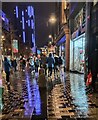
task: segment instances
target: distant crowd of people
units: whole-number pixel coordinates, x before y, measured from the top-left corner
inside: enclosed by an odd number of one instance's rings
[[[54,74],[61,69],[61,66],[64,65],[64,59],[60,57],[55,54],[50,53],[48,56],[47,56],[43,54],[42,54],[40,58],[39,58],[35,56],[31,56],[33,57],[26,58],[23,56],[22,55],[19,59],[13,58],[11,60],[6,57],[4,57],[3,63],[3,67],[6,74],[6,81],[9,85],[9,81],[10,73],[12,73],[17,71],[21,71],[30,70],[32,73],[32,71],[37,72],[39,71],[39,68],[43,68],[45,72],[45,75],[51,76],[54,70]]]

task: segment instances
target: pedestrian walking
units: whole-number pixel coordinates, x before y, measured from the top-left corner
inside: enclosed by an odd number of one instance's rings
[[[29,64],[31,69],[31,73],[34,73],[35,71],[35,66],[33,57],[31,57],[29,61]]]
[[[23,57],[22,64],[22,70],[25,71],[26,63],[25,57],[24,59]]]
[[[10,74],[10,70],[11,66],[7,58],[8,57],[4,57],[4,70],[6,74],[6,81],[9,85],[10,82],[9,81]]]
[[[41,67],[39,71],[38,83],[39,87],[40,95],[42,103],[42,117],[43,115],[46,119],[47,115],[47,81],[45,75],[45,71],[43,67]]]
[[[63,63],[62,59],[61,58],[60,56],[58,60],[58,61],[59,66],[60,68]]]
[[[58,57],[55,53],[54,55],[54,74],[57,73],[58,69]]]
[[[40,67],[43,67],[45,70],[45,76],[47,73],[47,64],[46,66],[47,62],[46,64],[47,60],[47,59],[46,55],[42,54],[40,63]]]
[[[15,73],[17,70],[17,63],[16,58],[14,58],[13,62],[13,66]]]
[[[36,58],[35,63],[35,72],[38,72],[39,62],[38,58]]]
[[[52,70],[54,66],[54,60],[51,53],[50,53],[48,58],[47,58],[48,70],[48,76],[51,76],[52,74]]]

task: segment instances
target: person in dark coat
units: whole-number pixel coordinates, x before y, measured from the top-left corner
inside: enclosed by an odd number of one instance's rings
[[[9,82],[10,70],[11,67],[9,62],[7,58],[8,57],[4,57],[4,70],[6,74],[6,80],[8,84]]]
[[[47,73],[47,66],[46,65],[47,59],[46,55],[42,54],[40,64],[41,62],[40,67],[43,67],[45,70],[45,76]]]
[[[92,87],[93,91],[96,91],[96,85],[95,87],[96,80],[98,76],[98,50],[96,49],[92,54],[90,60],[90,69],[92,76]]]
[[[54,73],[57,73],[58,69],[58,57],[56,56],[54,56],[54,62],[55,60],[54,65]]]
[[[15,71],[16,72],[17,68],[16,70],[17,66],[17,63],[15,58],[13,61],[14,72]]]
[[[34,65],[35,63],[35,72],[38,72],[39,62],[38,58],[36,58]]]
[[[52,54],[50,53],[48,58],[47,58],[48,70],[49,75],[47,76],[51,76],[52,75],[52,71],[54,64],[54,59],[52,58]]]
[[[17,64],[16,59],[12,59],[11,62],[12,68],[13,66],[15,73],[16,71]]]
[[[60,56],[58,60],[59,66],[61,66],[63,62]]]

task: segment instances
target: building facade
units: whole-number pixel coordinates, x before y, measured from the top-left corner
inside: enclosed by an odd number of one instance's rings
[[[86,13],[86,9],[85,11],[86,4],[84,3],[70,3],[70,8],[69,23],[71,33],[70,44],[70,69],[71,71],[75,71],[79,72],[84,73],[84,69],[85,53],[85,29],[86,25],[85,27],[86,19],[85,17]]]
[[[7,17],[5,13],[1,10],[0,11],[0,15],[1,27],[1,31],[2,29],[1,34],[2,32],[1,36],[1,40],[2,52],[3,55],[11,55],[11,46],[10,33],[10,21]]]
[[[98,2],[89,2],[85,3],[86,2],[82,3],[70,3],[70,9],[69,24],[71,33],[70,48],[70,70],[80,72],[85,74],[85,78],[86,78],[88,73],[89,73],[91,61],[91,56],[93,52],[97,49],[98,49],[98,17]]]
[[[17,35],[21,38],[20,45],[20,47],[22,47],[21,45],[23,45],[27,48],[25,49],[31,48],[32,52],[35,53],[36,51],[35,35],[35,17],[34,8],[31,6],[25,6],[19,5],[15,7],[14,12],[15,22],[16,26],[15,24],[15,29],[18,29]]]

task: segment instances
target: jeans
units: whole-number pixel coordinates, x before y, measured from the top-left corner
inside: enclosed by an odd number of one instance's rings
[[[48,72],[50,75],[51,77],[52,73],[52,67],[49,67],[48,69],[49,71]]]
[[[6,72],[6,81],[9,82],[9,80],[10,72]]]

